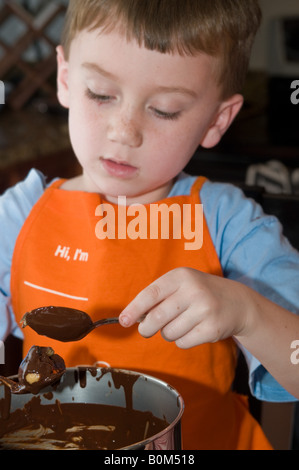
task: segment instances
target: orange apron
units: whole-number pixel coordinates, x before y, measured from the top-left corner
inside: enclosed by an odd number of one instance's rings
[[[19,235],[13,257],[11,277],[11,289],[14,312],[18,323],[26,311],[42,306],[51,305],[71,307],[85,311],[95,320],[116,315],[144,288],[160,276],[177,267],[187,267],[222,276],[222,270],[204,218],[202,227],[203,247],[195,251],[185,249],[187,240],[172,234],[167,239],[147,237],[133,239],[125,235],[130,222],[136,222],[136,217],[118,218],[124,207],[106,203],[99,194],[60,190],[63,181],[59,180],[50,186],[33,208]],[[118,325],[110,325],[95,330],[80,342],[62,343],[39,336],[29,328],[24,329],[24,354],[34,345],[50,345],[64,358],[67,366],[92,365],[98,362],[108,363],[112,367],[135,370],[155,376],[174,386],[184,396],[185,410],[182,422],[184,449],[267,449],[271,448],[261,429],[249,413],[245,399],[230,391],[236,364],[236,346],[232,339],[203,345],[187,350],[181,350],[174,344],[166,342],[159,333],[149,340],[140,336],[136,327],[125,329]],[[160,201],[167,205],[178,204],[182,210],[188,205],[200,204],[199,191],[206,179],[198,178],[192,188],[190,195],[177,196]],[[112,240],[113,226],[106,238],[98,239],[97,224],[103,222],[109,208],[113,210],[118,231],[116,238]],[[106,210],[100,218],[98,207],[101,203]],[[148,216],[151,205],[145,206]]]

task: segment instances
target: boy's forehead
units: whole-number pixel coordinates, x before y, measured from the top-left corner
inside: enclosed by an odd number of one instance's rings
[[[182,54],[177,51],[164,53],[154,50],[149,50],[143,45],[138,44],[135,39],[127,39],[121,30],[109,32],[104,32],[100,29],[91,31],[83,30],[77,34],[72,43],[70,56],[84,69],[94,73],[100,73],[112,79],[117,77],[117,72],[114,77],[114,70],[117,71],[122,67],[128,70],[137,70],[143,64],[148,67],[155,67],[161,74],[173,71],[186,75],[187,70],[197,75],[199,79],[207,73],[211,79],[216,74],[219,64],[219,59],[200,52],[193,55]],[[105,68],[105,64],[109,65],[109,69]]]
[[[85,50],[92,53],[100,52],[102,48],[101,47],[107,46],[111,48],[115,47],[123,51],[131,49],[134,45],[135,53],[151,55],[156,54],[162,57],[172,56],[189,57],[200,57],[203,55],[208,55],[203,52],[198,51],[193,54],[182,53],[175,49],[170,52],[162,52],[154,48],[150,49],[145,46],[142,41],[140,44],[137,39],[133,37],[129,38],[126,34],[126,32],[123,28],[119,27],[113,30],[108,31],[100,27],[95,29],[84,29],[77,32],[71,43],[71,48],[76,48],[80,47],[83,51]]]

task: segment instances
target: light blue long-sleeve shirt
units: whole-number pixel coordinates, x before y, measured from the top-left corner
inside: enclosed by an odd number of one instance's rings
[[[299,254],[283,236],[280,222],[273,216],[266,216],[261,207],[252,200],[245,197],[241,190],[228,183],[214,183],[207,181],[202,187],[200,195],[208,227],[225,276],[227,278],[244,283],[283,307],[297,314],[299,313]],[[15,320],[10,301],[10,272],[15,244],[20,231],[33,206],[42,195],[47,185],[44,176],[36,170],[31,170],[26,179],[6,191],[0,198],[0,340],[4,340],[10,333],[22,339],[22,333]],[[249,369],[249,384],[252,394],[261,400],[276,401],[295,401],[293,397],[280,386],[277,382],[249,352],[241,348],[246,358]],[[168,197],[189,194],[195,178],[182,173],[174,185]]]

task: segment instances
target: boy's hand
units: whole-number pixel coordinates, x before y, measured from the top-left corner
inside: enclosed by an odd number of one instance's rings
[[[299,320],[298,316],[284,309],[243,284],[188,268],[178,268],[166,274],[139,293],[120,315],[120,324],[127,328],[139,321],[139,333],[145,337],[150,337],[160,330],[162,335],[167,341],[175,342],[179,348],[186,349],[205,343],[213,342],[233,336],[255,357],[260,361],[273,377],[295,397],[299,399],[299,375],[294,372],[294,365],[290,359],[292,341],[299,338]]]
[[[139,329],[140,334],[145,337],[151,337],[160,330],[165,340],[172,342],[176,342],[177,346],[183,349],[187,349],[203,343],[213,342],[233,336],[243,334],[248,327],[247,310],[249,303],[246,288],[241,284],[216,276],[208,274],[189,268],[178,268],[164,275],[142,291],[137,296],[124,310],[119,317],[120,324],[125,327],[132,326],[135,322],[140,322]]]

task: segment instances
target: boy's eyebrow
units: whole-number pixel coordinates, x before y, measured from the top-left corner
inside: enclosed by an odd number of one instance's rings
[[[193,98],[197,98],[198,96],[196,92],[188,88],[182,87],[175,87],[177,86],[170,87],[164,86],[160,86],[155,89],[159,92],[172,93],[178,93],[187,94],[193,97]],[[82,67],[95,72],[109,79],[116,81],[118,81],[118,78],[113,74],[104,69],[97,64],[93,63],[86,62],[82,64]]]
[[[98,65],[99,64],[85,62],[85,63],[82,64],[82,67],[88,69],[104,76],[110,79],[117,80],[117,77],[111,73],[107,71]]]
[[[157,91],[159,91],[167,93],[177,93],[186,94],[192,96],[193,98],[197,98],[198,96],[196,92],[190,89],[183,87],[171,87],[161,86],[157,88]]]

